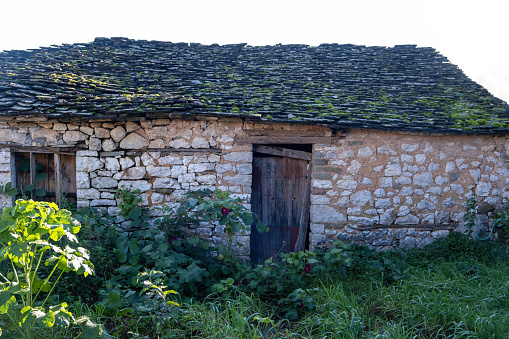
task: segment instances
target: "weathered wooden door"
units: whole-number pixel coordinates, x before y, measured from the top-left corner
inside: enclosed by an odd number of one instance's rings
[[[252,211],[259,215],[261,219],[269,228],[269,232],[260,233],[254,228],[251,233],[251,260],[252,264],[262,263],[267,259],[274,256],[280,252],[285,253],[297,250],[304,250],[305,243],[308,231],[310,198],[310,160],[295,158],[284,156],[263,155],[253,157],[253,174]],[[310,158],[310,154],[305,156]]]

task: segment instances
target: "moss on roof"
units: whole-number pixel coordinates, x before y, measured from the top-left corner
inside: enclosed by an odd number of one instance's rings
[[[133,40],[122,38],[98,38],[92,43],[55,46],[25,51],[9,51],[0,53],[0,115],[18,116],[41,115],[60,117],[123,117],[136,114],[175,113],[186,115],[241,116],[273,121],[308,122],[337,128],[360,127],[364,128],[463,133],[509,133],[509,106],[478,84],[470,80],[463,72],[432,48],[417,48],[413,45],[396,46],[392,48],[329,44],[312,47],[305,45],[282,45],[255,47],[244,44],[228,45],[209,45]]]

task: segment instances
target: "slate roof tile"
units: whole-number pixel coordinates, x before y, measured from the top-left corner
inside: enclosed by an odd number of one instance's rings
[[[414,45],[403,45],[390,48],[352,45],[324,44],[314,47],[302,45],[249,46],[245,44],[219,45],[208,45],[137,40],[122,38],[98,38],[92,43],[68,44],[24,51],[8,51],[0,53],[0,115],[13,116],[44,115],[55,117],[74,117],[97,118],[164,113],[216,116],[239,116],[265,120],[314,123],[341,129],[352,127],[458,133],[509,133],[509,106],[478,84],[472,81],[460,70],[432,48],[418,48]]]

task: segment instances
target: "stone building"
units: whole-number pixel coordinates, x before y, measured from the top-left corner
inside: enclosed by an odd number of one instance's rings
[[[258,261],[280,250],[312,248],[336,238],[366,243],[379,248],[408,248],[424,245],[462,226],[465,200],[475,192],[483,211],[491,211],[509,197],[509,106],[466,77],[456,66],[432,49],[407,45],[390,48],[330,44],[313,47],[304,45],[248,46],[243,44],[223,46],[100,38],[90,43],[0,53],[0,185],[10,181],[21,187],[33,184],[32,196],[59,202],[63,196],[80,206],[93,206],[113,216],[120,212],[114,192],[122,186],[140,190],[145,207],[178,201],[189,190],[205,187],[227,191],[243,199],[271,228],[270,233],[239,236],[235,239],[243,244],[238,253]],[[225,237],[220,227],[205,225],[191,231],[216,244]],[[11,203],[9,197],[3,196],[3,205]]]

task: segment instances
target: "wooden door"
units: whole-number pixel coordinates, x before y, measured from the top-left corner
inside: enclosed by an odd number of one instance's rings
[[[269,227],[269,232],[260,233],[253,227],[251,234],[251,264],[263,263],[266,259],[276,256],[280,252],[285,253],[297,250],[303,250],[308,232],[310,197],[310,165],[308,160],[279,156],[254,156],[253,161],[253,172],[252,211],[260,216],[261,220]]]

